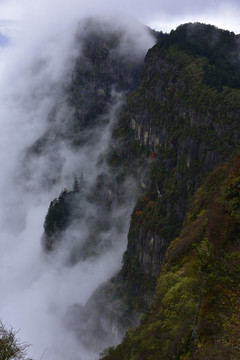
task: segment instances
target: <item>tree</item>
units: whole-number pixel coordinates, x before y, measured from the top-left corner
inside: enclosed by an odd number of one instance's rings
[[[73,188],[73,192],[75,193],[78,193],[79,191],[79,185],[76,175],[74,178]]]
[[[17,333],[19,332],[15,332],[10,326],[9,330],[0,320],[0,360],[33,360],[27,356],[27,348],[29,347],[27,344],[23,343],[17,338]]]

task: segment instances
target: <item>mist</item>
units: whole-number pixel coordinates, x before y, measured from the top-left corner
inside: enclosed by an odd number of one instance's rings
[[[78,304],[84,305],[98,287],[112,276],[120,269],[122,256],[127,244],[127,234],[129,223],[129,218],[135,198],[129,195],[135,187],[133,179],[127,179],[123,185],[126,196],[120,205],[114,202],[107,216],[109,227],[99,233],[98,247],[85,257],[78,256],[72,262],[72,253],[80,252],[90,235],[89,225],[99,217],[99,208],[88,200],[89,193],[93,190],[99,175],[104,174],[108,175],[108,168],[104,160],[99,164],[99,155],[107,152],[112,129],[126,98],[126,91],[113,86],[106,106],[91,128],[80,129],[78,133],[80,140],[71,135],[71,128],[76,111],[66,95],[74,75],[77,60],[81,54],[82,41],[85,37],[84,28],[81,24],[82,19],[89,14],[89,9],[81,8],[72,0],[67,13],[65,7],[57,7],[57,3],[52,1],[47,13],[42,4],[37,1],[25,15],[25,19],[18,30],[11,34],[11,42],[7,48],[1,49],[0,70],[1,79],[0,90],[1,129],[0,136],[0,161],[1,165],[0,188],[0,280],[1,287],[0,312],[1,321],[19,331],[19,337],[30,346],[29,353],[34,359],[69,360],[77,359],[90,360],[98,358],[98,354],[95,348],[86,347],[76,335],[65,326],[66,314],[71,306]],[[55,250],[47,254],[42,245],[43,226],[50,202],[59,196],[64,188],[72,191],[74,177],[84,174],[85,186],[72,204],[77,214],[67,229],[62,233]],[[123,33],[115,55],[136,63],[142,62],[147,49],[153,45],[153,40],[142,26],[125,17],[123,22],[118,15],[94,15],[103,24],[107,22],[107,28]],[[85,107],[83,103],[78,106],[78,113]],[[82,146],[77,146],[72,143],[82,140]],[[79,94],[84,95],[84,89],[79,89]]]

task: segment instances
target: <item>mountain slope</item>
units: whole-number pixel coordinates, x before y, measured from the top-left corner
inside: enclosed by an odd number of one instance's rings
[[[239,359],[239,299],[240,253],[239,232],[240,226],[239,207],[240,195],[239,191],[240,167],[240,153],[231,162],[216,167],[207,179],[205,183],[197,192],[190,205],[184,226],[179,237],[172,242],[166,254],[159,277],[153,304],[150,310],[142,319],[140,327],[135,330],[129,330],[122,344],[114,350],[111,348],[103,359],[137,359],[202,359]]]
[[[184,47],[181,42],[189,32],[197,35],[200,31],[201,41],[201,49],[209,45],[209,33],[213,32],[212,37],[219,33],[219,44],[216,39],[213,50],[214,55],[218,46],[223,47],[221,37],[227,38],[226,43],[232,38],[231,49],[237,52],[239,37],[228,32],[224,32],[213,27],[199,24],[188,24],[183,26],[162,38],[153,48],[149,50],[145,60],[145,66],[142,80],[139,86],[128,98],[127,110],[120,120],[120,127],[129,127],[134,134],[135,140],[145,148],[143,155],[148,156],[149,172],[149,183],[146,187],[144,196],[138,202],[132,215],[129,236],[128,247],[123,268],[125,273],[130,273],[134,263],[138,263],[141,270],[154,276],[158,275],[166,249],[172,240],[178,235],[185,216],[187,204],[195,192],[215,165],[228,159],[236,152],[239,146],[240,134],[239,122],[240,106],[240,92],[238,88],[224,86],[220,89],[217,85],[209,84],[206,78],[205,69],[211,63],[210,50],[203,57],[201,51],[197,47],[194,35]],[[215,65],[211,65],[218,70],[216,54],[215,59]],[[234,73],[237,80],[239,76],[238,70]],[[116,150],[121,157],[121,151]],[[184,28],[184,37],[181,33]]]
[[[206,202],[199,213],[203,212],[198,221],[192,223],[182,230],[180,237],[171,244],[164,261],[164,255],[168,246],[179,233],[186,214],[187,205],[195,192],[215,165],[232,157],[239,147],[239,135],[240,93],[236,81],[227,87],[221,79],[221,86],[209,80],[205,71],[210,65],[219,72],[217,49],[221,54],[227,43],[231,49],[231,53],[226,53],[223,67],[230,61],[228,56],[238,51],[239,37],[228,32],[224,32],[213,27],[199,24],[186,24],[162,39],[147,53],[143,77],[139,87],[128,98],[128,106],[125,114],[120,120],[119,128],[129,126],[134,133],[134,137],[143,146],[141,154],[149,157],[148,162],[150,174],[145,196],[139,200],[132,214],[127,250],[124,256],[122,275],[129,293],[131,303],[139,304],[141,299],[146,299],[151,292],[148,287],[144,286],[146,274],[157,276],[163,265],[163,269],[158,280],[156,299],[145,322],[135,332],[129,331],[125,341],[114,352],[111,348],[107,359],[156,359],[161,358],[171,359],[178,358],[181,353],[191,356],[197,329],[195,324],[203,301],[201,291],[205,291],[200,274],[199,261],[202,252],[219,264],[224,264],[217,269],[211,264],[210,272],[215,282],[209,293],[215,286],[224,287],[221,283],[224,272],[229,280],[234,272],[233,288],[228,290],[237,294],[235,300],[239,297],[237,290],[238,263],[237,232],[238,226],[232,218],[225,217],[220,213],[226,211],[214,203],[214,190],[232,176],[228,172],[219,179],[215,179],[210,194],[212,215],[211,220],[206,218]],[[228,330],[223,335],[216,333],[216,342],[220,344],[222,336],[225,344],[227,333],[233,331],[235,342],[237,325],[229,320],[227,310],[221,314],[219,308],[213,303],[211,317],[225,317],[230,321]],[[223,326],[210,321],[200,332],[199,349],[204,343],[204,335],[210,343],[209,350],[216,357],[217,347],[207,328]],[[205,238],[206,233],[213,231],[207,228],[205,222],[211,221],[214,230],[222,220],[224,225],[218,229],[219,243],[218,247],[212,233]],[[227,248],[228,232],[225,227],[230,231],[233,226],[233,248]],[[233,344],[222,348],[223,353],[232,352],[232,356],[237,356]],[[239,78],[238,68],[233,70],[235,65],[230,69],[226,66],[227,78],[233,71],[236,80]],[[205,344],[197,356],[202,359],[206,356],[209,346]],[[190,274],[183,278],[185,260],[190,262]],[[200,202],[209,191],[206,185],[200,192]],[[227,258],[234,258],[233,268],[227,266]],[[192,252],[192,245],[199,242],[196,256]],[[217,33],[219,41],[209,46],[209,39],[216,38]],[[201,40],[200,49],[195,41],[200,35]],[[176,262],[167,268],[167,262],[172,262],[176,255]],[[218,197],[222,198],[224,190],[219,190]],[[180,295],[184,298],[182,302],[176,301]],[[192,37],[188,40],[189,33],[197,35]],[[210,47],[204,54],[202,49]],[[213,257],[212,250],[218,254]],[[211,52],[215,54],[212,61]],[[237,314],[237,301],[235,305]]]
[[[90,333],[101,331],[114,342],[113,336],[129,318],[128,326],[136,323],[136,313],[147,312],[139,328],[128,332],[124,341],[116,350],[110,349],[106,359],[167,359],[196,357],[202,360],[208,350],[208,345],[203,345],[205,337],[213,354],[217,351],[213,344],[225,339],[221,320],[210,320],[217,314],[226,321],[235,337],[235,324],[229,320],[228,306],[221,311],[214,303],[209,315],[204,313],[204,305],[218,284],[223,294],[225,290],[238,294],[234,278],[231,287],[225,289],[222,263],[230,280],[232,272],[238,271],[238,252],[237,243],[238,215],[232,215],[224,195],[232,175],[237,188],[238,168],[238,157],[229,165],[220,166],[207,181],[206,185],[197,192],[187,216],[186,210],[194,194],[217,164],[222,163],[232,158],[239,146],[240,134],[239,119],[240,113],[239,64],[238,59],[239,37],[211,26],[200,24],[186,24],[167,34],[161,34],[157,44],[147,52],[141,80],[138,86],[135,76],[127,73],[127,80],[134,81],[128,90],[138,87],[127,97],[127,103],[118,114],[118,121],[111,129],[111,139],[101,158],[97,179],[82,197],[98,208],[97,214],[106,214],[89,222],[94,231],[86,242],[91,257],[100,243],[97,234],[104,235],[109,229],[108,220],[116,219],[118,206],[123,210],[132,191],[127,181],[130,175],[135,179],[134,187],[138,189],[138,198],[131,216],[127,249],[123,257],[123,265],[121,271],[90,298],[84,309],[79,305],[73,309],[73,329],[78,320],[94,318]],[[96,56],[90,41],[88,51],[88,60],[96,71],[97,80],[92,79],[88,82],[91,71],[82,69],[80,65],[71,85],[70,97],[75,110],[73,136],[66,137],[73,147],[80,147],[91,139],[89,129],[99,122],[98,112],[106,109],[107,92],[104,87],[109,75],[105,68],[109,60],[103,40]],[[63,231],[50,221],[52,209],[57,211],[61,196],[50,206],[45,223],[45,235],[56,236],[55,244],[60,239],[58,230]],[[116,304],[111,309],[113,331],[101,327],[101,319],[96,317],[100,311],[109,321],[109,303]],[[85,91],[99,81],[104,83],[87,93],[96,96],[85,103],[87,110],[77,100],[86,97]],[[230,232],[233,239],[229,239],[227,231],[216,231],[219,218]],[[75,197],[78,204],[82,195],[70,191],[61,197]],[[76,213],[73,206],[72,211],[74,223],[81,222],[81,211]],[[87,254],[78,243],[77,261]],[[60,224],[68,227],[69,208]],[[77,327],[76,331],[81,339],[88,329]],[[117,72],[122,76],[118,79],[120,88],[125,74],[125,61],[123,71]],[[101,300],[105,291],[110,302],[105,304]],[[51,238],[46,237],[44,241],[50,244],[49,249],[54,249]],[[232,258],[233,269],[227,265],[227,258]],[[157,289],[152,308],[151,303],[157,281]],[[208,325],[203,325],[209,320],[209,329],[216,329],[208,334]],[[119,67],[117,58],[112,72]],[[235,353],[226,345],[224,351]],[[72,131],[71,121],[67,133]],[[98,104],[99,96],[104,100]],[[107,249],[101,246],[101,252]],[[95,309],[89,305],[95,303]],[[217,268],[213,264],[215,260]]]

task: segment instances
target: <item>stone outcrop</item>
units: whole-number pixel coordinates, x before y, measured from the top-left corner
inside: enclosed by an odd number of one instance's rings
[[[148,154],[154,154],[151,165],[153,177],[150,173],[151,185],[145,190],[152,204],[139,203],[133,212],[129,236],[128,251],[132,258],[136,258],[141,268],[146,272],[155,275],[159,272],[166,248],[175,236],[177,236],[186,213],[186,207],[193,194],[203,182],[208,174],[216,165],[229,159],[239,146],[240,137],[239,116],[239,89],[223,86],[217,89],[213,86],[208,85],[205,70],[211,61],[211,55],[202,58],[199,54],[180,48],[172,32],[169,36],[169,45],[163,38],[146,54],[144,71],[140,85],[129,97],[127,114],[128,120],[128,126],[132,129],[135,140],[148,150]],[[237,47],[236,38],[231,45]]]

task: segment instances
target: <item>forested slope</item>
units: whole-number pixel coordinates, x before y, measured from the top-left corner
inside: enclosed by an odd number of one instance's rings
[[[179,236],[171,244],[167,251],[157,283],[157,287],[152,306],[146,314],[142,316],[141,325],[135,330],[129,330],[122,344],[118,346],[116,350],[110,349],[104,359],[210,359],[239,359],[239,302],[240,250],[239,239],[240,219],[239,215],[240,189],[240,155],[238,154],[231,162],[217,166],[207,179],[204,185],[199,188],[189,207],[184,225]]]
[[[236,54],[238,50],[239,37],[211,26],[196,24],[186,24],[163,36],[153,48],[149,50],[145,60],[145,66],[142,79],[137,89],[129,95],[126,110],[121,118],[118,133],[129,134],[130,128],[139,146],[136,158],[146,161],[149,171],[149,178],[145,185],[145,194],[137,203],[132,214],[127,251],[124,257],[123,272],[133,278],[137,263],[140,269],[152,276],[158,275],[166,249],[173,239],[178,235],[186,214],[186,207],[194,193],[205,180],[207,175],[216,165],[229,159],[235,154],[239,146],[240,134],[239,120],[240,110],[240,90],[238,89],[239,73]],[[213,81],[214,72],[221,72],[220,85]],[[224,79],[231,79],[232,71],[236,75],[229,88]],[[128,157],[126,148],[122,154],[122,158]],[[121,149],[116,148],[117,155],[121,156]],[[210,67],[214,70],[210,73],[206,70]],[[136,153],[130,147],[130,153]]]

